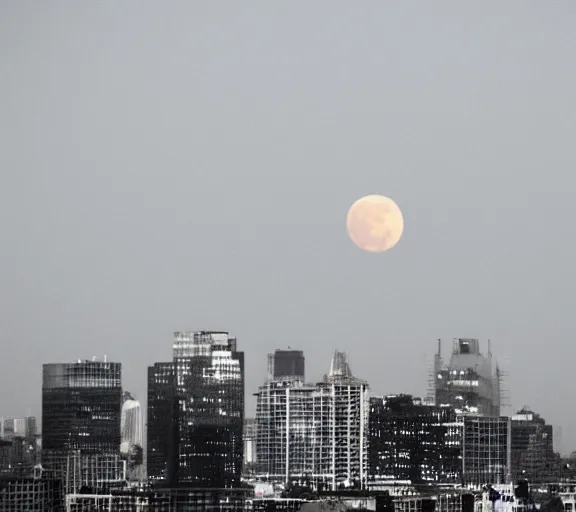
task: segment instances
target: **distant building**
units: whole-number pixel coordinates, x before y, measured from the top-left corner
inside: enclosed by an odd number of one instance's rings
[[[246,418],[244,424],[243,438],[244,440],[244,466],[253,465],[256,463],[256,422],[254,418]]]
[[[148,368],[148,389],[147,440],[147,475],[150,482],[157,484],[167,484],[170,477],[175,479],[177,464],[177,426],[176,417],[178,406],[175,381],[175,367],[173,362],[157,363]]]
[[[238,351],[236,339],[223,332],[201,331],[197,332],[178,332],[174,334],[173,363],[158,363],[149,369],[148,452],[148,474],[151,479],[171,485],[185,485],[199,487],[217,487],[226,488],[239,486],[243,462],[244,384],[244,353]]]
[[[130,393],[125,392],[123,396],[123,403],[121,411],[121,453],[128,453],[133,446],[138,446],[142,447],[143,441],[142,409],[139,401],[135,400]]]
[[[476,415],[496,417],[500,415],[500,383],[501,375],[497,365],[494,372],[491,350],[485,357],[480,351],[479,340],[470,338],[454,338],[451,359],[446,367],[443,362],[440,353],[441,347],[439,342],[434,368],[434,395],[431,399],[436,406],[449,406],[454,408],[459,415]]]
[[[504,417],[483,417],[463,416],[462,450],[463,480],[465,484],[480,486],[488,484],[502,484],[509,483],[511,479],[511,425],[510,418]]]
[[[461,439],[462,427],[457,421],[456,413],[452,408],[423,405],[421,400],[408,395],[392,395],[385,397],[370,397],[369,434],[369,479],[372,484],[408,481],[414,484],[460,483],[462,474]]]
[[[512,478],[514,482],[525,479],[532,483],[547,483],[555,481],[558,475],[558,456],[554,453],[553,442],[553,425],[548,425],[542,417],[526,407],[511,417],[511,466]]]
[[[335,351],[329,373],[324,377],[323,381],[317,384],[317,390],[314,394],[314,420],[316,427],[314,451],[315,467],[315,479],[324,490],[335,490],[341,488],[365,489],[368,475],[368,416],[369,410],[368,383],[353,376],[344,353]]]
[[[12,418],[2,417],[0,420],[0,438],[6,438],[17,437],[30,438],[37,435],[36,426],[36,417]]]
[[[305,359],[303,351],[299,350],[285,350],[277,349],[274,353],[268,355],[269,373],[269,378],[276,379],[296,379],[305,380]]]
[[[320,383],[314,385],[305,383],[299,376],[290,375],[269,379],[257,392],[256,432],[257,440],[256,445],[258,473],[269,481],[303,485],[332,490],[340,488],[364,488],[367,480],[368,402],[368,383],[352,376],[344,353],[335,352],[330,371]]]
[[[42,466],[60,477],[64,471],[70,473],[70,457],[79,458],[89,466],[92,457],[118,460],[120,444],[120,423],[122,392],[121,381],[121,363],[98,361],[94,360],[74,363],[48,364],[43,365],[42,411]],[[117,467],[109,463],[102,465],[96,465],[106,472],[94,475],[93,485],[117,478]]]
[[[279,380],[268,381],[258,389],[256,411],[256,450],[257,472],[269,480],[277,482],[296,482],[303,484],[305,480],[311,478],[315,470],[313,450],[316,433],[316,425],[314,415],[314,394],[317,388],[300,380]]]
[[[180,488],[165,488],[117,490],[113,490],[105,494],[71,494],[66,497],[67,505],[67,512],[80,512],[95,511],[118,512],[130,511],[155,512],[190,511],[199,512],[245,512],[249,509],[247,505],[247,499],[252,497],[252,489],[240,489]]]

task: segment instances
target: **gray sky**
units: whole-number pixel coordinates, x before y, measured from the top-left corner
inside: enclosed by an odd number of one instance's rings
[[[514,410],[528,404],[562,429],[564,452],[576,448],[574,395],[576,248],[574,237],[576,169],[576,4],[571,0],[551,2],[342,2],[333,0],[309,2],[57,2],[0,1],[0,225],[3,243],[0,270],[0,415],[40,414],[41,364],[101,355],[123,362],[125,387],[145,398],[147,364],[170,359],[173,330],[224,328],[236,334],[247,359],[247,392],[253,392],[265,376],[266,352],[288,346],[306,350],[308,375],[312,381],[326,371],[334,348],[349,351],[353,373],[368,380],[376,393],[407,392],[423,396],[436,339],[457,336],[491,338],[494,352],[510,375],[508,385]],[[373,192],[393,197],[405,214],[405,236],[390,253],[364,254],[349,241],[345,229],[346,210],[359,197]]]

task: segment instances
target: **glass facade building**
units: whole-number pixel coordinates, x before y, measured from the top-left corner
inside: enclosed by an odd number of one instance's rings
[[[111,454],[118,454],[120,446],[120,419],[122,400],[121,375],[121,363],[102,361],[80,361],[76,363],[47,364],[43,366],[42,409],[42,464],[46,469],[55,468],[72,453],[84,456]]]
[[[173,363],[158,363],[149,369],[148,454],[148,473],[150,480],[163,481],[171,485],[230,488],[239,485],[243,462],[244,384],[244,353],[237,350],[237,341],[225,332],[200,331],[196,332],[178,332],[174,334]]]
[[[369,431],[369,463],[370,481],[375,482],[409,481],[414,484],[423,483],[460,483],[462,473],[461,446],[462,425],[457,420],[456,414],[453,408],[424,405],[420,400],[409,395],[393,395],[385,397],[370,397]]]

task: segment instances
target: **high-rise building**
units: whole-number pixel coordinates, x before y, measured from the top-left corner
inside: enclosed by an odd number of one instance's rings
[[[557,476],[558,469],[557,464],[557,458],[553,446],[553,427],[545,422],[544,418],[525,407],[516,414],[511,417],[511,463],[512,481],[517,482],[525,479],[533,483],[547,483],[553,481]]]
[[[320,489],[333,490],[345,487],[364,488],[367,480],[368,402],[368,386],[366,382],[356,378],[351,373],[345,354],[335,351],[329,372],[322,381],[314,385],[305,383],[303,379],[290,375],[274,378],[271,371],[269,380],[257,391],[256,431],[257,435],[257,462],[258,472],[270,481],[311,485]]]
[[[276,379],[298,379],[305,380],[305,359],[303,351],[299,350],[284,350],[278,349],[273,353],[268,355],[269,378]]]
[[[511,454],[511,425],[510,418],[502,417],[463,416],[462,454],[463,472],[463,483],[479,486],[490,484],[504,484],[510,482]]]
[[[369,411],[368,384],[364,381],[354,377],[348,364],[346,354],[335,351],[329,372],[318,385],[314,397],[314,410],[315,434],[313,455],[315,463],[315,479],[320,487],[332,490],[348,487],[362,489],[366,487],[368,472],[368,415]]]
[[[315,386],[306,384],[302,381],[289,378],[288,380],[278,379],[268,381],[258,388],[256,412],[256,450],[257,472],[271,481],[304,484],[306,480],[312,478],[315,469],[313,453],[316,425],[313,415]]]
[[[93,456],[118,455],[120,446],[120,421],[122,394],[121,381],[121,363],[105,361],[87,360],[74,363],[48,364],[43,365],[42,411],[42,464],[47,469],[62,470],[71,454],[77,454],[84,458]],[[106,480],[106,475],[97,475],[96,479],[100,481]]]
[[[125,392],[123,396],[123,403],[121,411],[121,453],[128,453],[131,448],[135,446],[142,447],[143,441],[143,437],[142,432],[143,428],[142,419],[142,409],[139,401],[135,400],[130,393]]]
[[[148,474],[150,478],[159,480],[165,475],[167,483],[172,484],[206,487],[232,487],[239,485],[243,462],[244,382],[244,353],[238,351],[236,339],[229,336],[227,332],[200,331],[196,332],[176,332],[174,336],[172,368],[168,363],[160,363],[149,368],[148,455]],[[161,412],[168,415],[163,418],[157,417]],[[173,439],[166,441],[168,435]]]
[[[440,353],[441,347],[439,342],[434,368],[434,393],[432,400],[435,405],[453,407],[458,414],[488,416],[496,417],[500,415],[500,383],[501,375],[497,365],[494,372],[491,350],[486,357],[481,353],[478,340],[469,338],[454,338],[453,343],[453,349],[449,364],[444,366]]]
[[[445,483],[460,483],[462,471],[461,448],[461,424],[457,423],[456,413],[452,408],[427,405],[422,404],[421,400],[408,395],[392,395],[385,397],[370,397],[369,436],[370,481],[374,484],[408,481],[414,484]]]
[[[176,421],[178,405],[175,383],[175,365],[171,362],[157,363],[148,368],[148,378],[147,451],[146,455],[147,475],[150,483],[169,483],[170,478],[175,479],[177,458],[176,454],[177,440],[177,426]]]

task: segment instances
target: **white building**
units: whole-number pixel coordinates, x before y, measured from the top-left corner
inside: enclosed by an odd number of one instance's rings
[[[122,453],[128,453],[132,446],[143,446],[143,431],[142,410],[140,402],[134,399],[129,393],[125,393],[125,399],[122,407],[121,416],[121,446],[120,448]]]

